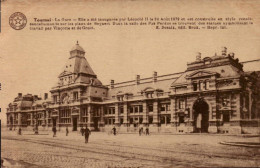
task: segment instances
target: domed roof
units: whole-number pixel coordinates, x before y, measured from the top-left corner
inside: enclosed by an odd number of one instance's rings
[[[84,52],[86,51],[78,44],[78,40],[77,43],[71,50],[72,51],[76,50]]]

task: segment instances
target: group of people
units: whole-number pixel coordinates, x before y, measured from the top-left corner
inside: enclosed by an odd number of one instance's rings
[[[80,130],[80,131],[83,137],[85,134],[85,143],[88,143],[89,136],[91,133],[90,129],[86,126],[85,130],[82,126]],[[56,137],[57,130],[56,127],[53,127],[52,129],[53,133],[53,137]],[[69,132],[68,127],[66,127],[66,136],[68,136]]]
[[[139,130],[139,136],[141,136],[144,132],[143,131],[143,127],[140,127]],[[147,126],[145,130],[145,135],[149,135],[149,128]]]
[[[86,126],[85,130],[83,127],[81,127],[80,132],[82,136],[85,136],[85,143],[88,143],[88,140],[91,133],[90,129]],[[53,137],[56,137],[57,130],[56,127],[53,127],[52,129],[53,133]],[[112,131],[113,135],[116,135],[117,133],[116,127],[114,126],[111,131]],[[140,127],[139,129],[139,133],[140,137],[144,132],[143,131],[143,127]],[[149,129],[147,126],[145,130],[145,135],[149,135]],[[69,132],[68,127],[66,127],[66,136],[68,136]],[[23,129],[19,128],[18,133],[20,135],[22,134],[22,130]],[[38,134],[38,131],[37,132]]]

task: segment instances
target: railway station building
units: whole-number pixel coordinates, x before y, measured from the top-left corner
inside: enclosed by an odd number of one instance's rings
[[[68,60],[58,78],[57,84],[50,90],[50,94],[46,93],[43,98],[30,94],[23,95],[19,92],[17,97],[9,105],[7,109],[7,126],[11,129],[18,127],[23,127],[23,129],[33,129],[36,127],[43,130],[50,130],[53,126],[62,131],[67,127],[72,131],[76,131],[83,127],[87,126],[96,131],[104,131],[111,130],[114,126],[121,132],[135,132],[141,127],[145,128],[149,126],[150,132],[186,133],[199,132],[222,133],[236,134],[247,133],[259,134],[260,118],[260,72],[256,71],[245,72],[243,69],[243,64],[236,58],[234,53],[227,53],[227,49],[224,46],[220,54],[202,58],[200,53],[197,54],[193,62],[189,62],[185,71],[171,74],[161,75],[154,71],[151,77],[147,78],[142,78],[138,74],[134,80],[117,83],[112,79],[110,85],[104,85],[98,78],[92,69],[86,58],[84,49],[77,43],[71,50],[69,54]]]

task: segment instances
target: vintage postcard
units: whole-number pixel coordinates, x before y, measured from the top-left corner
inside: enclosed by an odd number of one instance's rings
[[[1,135],[1,167],[52,167],[91,168],[194,167],[260,167],[260,29],[260,1],[255,0],[126,0],[0,0],[0,103]]]

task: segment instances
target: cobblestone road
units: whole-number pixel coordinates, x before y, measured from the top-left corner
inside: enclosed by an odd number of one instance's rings
[[[29,135],[25,132],[21,137],[13,132],[2,132],[2,144],[1,153],[6,162],[13,162],[24,167],[95,167],[99,168],[106,167],[181,167],[260,167],[260,149],[220,145],[219,141],[243,141],[258,142],[260,137],[246,138],[239,136],[227,136],[203,134],[201,135],[162,135],[140,136],[133,134],[120,134],[116,136],[93,132],[90,137],[90,142],[87,144],[84,143],[84,137],[75,132],[71,133],[66,137],[63,133],[59,133],[54,139],[51,133],[48,135]]]

